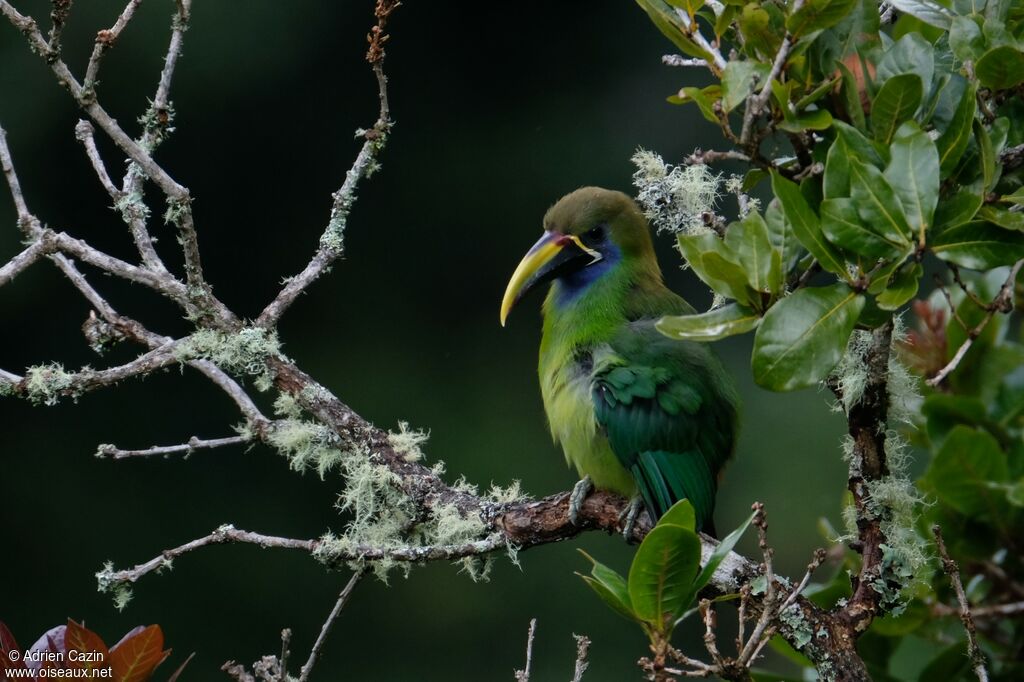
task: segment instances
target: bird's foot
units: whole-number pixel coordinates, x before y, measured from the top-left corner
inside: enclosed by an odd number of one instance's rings
[[[638,516],[643,507],[642,497],[638,496],[634,496],[630,501],[627,507],[623,509],[619,516],[619,521],[624,521],[622,534],[627,543],[632,541],[632,538]]]
[[[594,487],[590,476],[586,475],[580,480],[575,485],[569,499],[568,515],[570,522],[574,525],[578,525],[578,518],[579,512],[586,497],[593,491]]]

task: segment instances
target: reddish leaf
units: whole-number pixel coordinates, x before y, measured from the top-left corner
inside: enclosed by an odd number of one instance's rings
[[[53,654],[60,654],[60,658],[63,659],[66,625],[60,625],[49,630],[40,637],[31,647],[27,656],[31,659],[26,662],[26,667],[32,670],[47,669],[60,669],[64,667],[62,660],[54,660]]]
[[[170,654],[170,650],[163,651],[163,634],[159,625],[151,625],[124,639],[110,649],[109,662],[113,669],[113,677],[116,682],[142,682],[149,679],[156,667]]]
[[[15,656],[17,660],[12,660],[10,656],[10,652],[15,651],[21,653],[21,650],[6,624],[0,621],[0,672],[4,673],[1,679],[9,679],[5,671],[14,670],[25,670],[26,666],[19,656]]]
[[[69,668],[89,670],[104,670],[110,667],[108,649],[100,636],[69,618],[65,633],[65,647],[67,664]],[[72,650],[78,653],[72,655]]]

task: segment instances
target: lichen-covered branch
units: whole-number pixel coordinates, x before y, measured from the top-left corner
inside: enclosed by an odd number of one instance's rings
[[[972,614],[962,583],[958,566],[951,558],[947,550],[942,534],[940,526],[934,524],[932,531],[940,557],[942,566],[952,585],[960,608],[959,615],[967,635],[967,648],[973,671],[980,682],[988,682],[989,678],[985,656],[978,645],[975,625]]]

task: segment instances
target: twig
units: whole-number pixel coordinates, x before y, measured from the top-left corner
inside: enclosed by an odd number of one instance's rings
[[[588,656],[591,641],[587,636],[581,635],[573,634],[577,647],[577,655],[574,670],[574,674],[571,682],[581,682],[584,674],[589,667]]]
[[[11,281],[18,275],[43,257],[53,252],[55,245],[50,238],[37,240],[0,268],[0,287]]]
[[[771,84],[781,73],[795,40],[794,36],[787,31],[772,64],[771,70],[763,82],[759,91],[747,98],[739,142],[740,146],[747,147],[751,140],[754,122],[760,114],[772,93]],[[800,10],[805,0],[795,0],[789,13],[793,14]]]
[[[706,60],[695,58],[686,58],[681,55],[675,54],[666,54],[662,56],[662,64],[674,67],[698,67],[711,68]]]
[[[684,10],[680,8],[675,8],[676,13],[679,17],[688,35],[695,43],[712,56],[713,64],[709,64],[709,68],[717,75],[726,69],[727,63],[718,48],[713,45],[704,37],[696,23],[691,21],[689,14]]]
[[[98,32],[95,41],[93,50],[87,66],[84,84],[86,91],[93,91],[93,95],[86,95],[94,97],[95,87],[98,81],[98,74],[102,58],[105,54],[114,44],[124,29],[133,17],[136,10],[141,3],[141,0],[129,0],[121,14],[110,29],[105,29]]]
[[[250,442],[251,438],[239,436],[203,440],[196,437],[190,438],[188,442],[183,444],[170,446],[154,446],[148,449],[140,450],[122,450],[111,444],[103,444],[99,446],[96,455],[101,458],[106,457],[118,459],[141,457],[167,456],[172,454],[185,453],[188,457],[194,450],[205,449],[211,449]]]
[[[1019,601],[1002,604],[997,604],[972,608],[970,610],[971,618],[978,619],[1016,615],[1024,612],[1024,601]],[[943,616],[960,615],[960,609],[956,609],[941,603],[937,603],[932,606],[932,612],[938,616]]]
[[[51,52],[59,55],[61,51],[61,43],[62,33],[72,6],[74,0],[51,0],[53,8],[51,11],[51,29],[49,35],[48,47]]]
[[[319,634],[314,644],[307,662],[302,666],[298,682],[307,682],[310,674],[320,655],[321,649],[335,622],[348,601],[352,592],[365,573],[365,569],[360,569],[353,574],[339,595],[338,599],[323,625]]]
[[[949,556],[939,525],[933,525],[932,530],[941,559],[943,569],[949,578],[960,606],[960,617],[967,635],[967,648],[974,673],[980,682],[985,682],[989,680],[985,657],[977,643],[975,626],[969,604],[963,588],[958,566]]]
[[[515,670],[514,675],[517,682],[529,682],[531,673],[533,647],[537,622],[537,618],[532,618],[529,625],[526,652],[526,658],[525,667],[521,670]]]
[[[986,313],[978,325],[968,331],[967,337],[957,350],[952,359],[934,376],[926,380],[926,384],[933,387],[943,382],[958,366],[977,338],[984,330],[994,316],[996,312],[1011,312],[1014,287],[1017,276],[1024,265],[1024,259],[1018,261],[1011,267],[1009,275],[1002,285],[995,298],[985,307]]]
[[[752,506],[755,512],[753,523],[758,528],[759,544],[763,558],[763,570],[765,581],[764,607],[750,637],[744,645],[738,656],[738,661],[751,661],[755,651],[776,613],[775,608],[777,589],[775,581],[772,563],[773,551],[767,542],[767,530],[768,526],[762,502],[755,502]]]
[[[399,4],[391,0],[378,0],[375,13],[377,21],[369,36],[370,46],[367,55],[377,79],[380,108],[377,121],[371,129],[357,132],[365,140],[340,189],[334,193],[330,219],[320,239],[319,247],[311,260],[300,273],[287,279],[285,285],[258,317],[256,324],[265,327],[274,326],[289,306],[341,256],[343,249],[344,230],[355,199],[355,194],[361,180],[371,175],[378,166],[377,160],[385,145],[392,126],[387,95],[387,79],[383,71],[384,52],[382,47],[387,38],[384,28],[390,15]]]
[[[280,671],[278,678],[278,682],[287,682],[288,678],[287,665],[291,653],[289,648],[292,635],[292,631],[288,628],[284,628],[281,633],[282,648],[279,659]]]

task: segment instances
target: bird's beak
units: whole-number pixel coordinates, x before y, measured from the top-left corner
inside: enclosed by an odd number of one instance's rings
[[[553,231],[547,231],[522,259],[509,281],[502,301],[500,313],[500,322],[504,327],[511,308],[529,291],[538,285],[556,278],[566,273],[595,263],[603,258],[601,253],[584,245],[577,235],[567,235]]]

